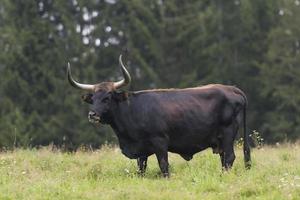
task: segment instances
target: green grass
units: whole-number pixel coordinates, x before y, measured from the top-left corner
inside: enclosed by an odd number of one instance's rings
[[[19,149],[12,152],[0,152],[0,199],[127,199],[222,199],[226,200],[237,199],[300,199],[300,145],[285,145],[278,147],[264,147],[260,149],[253,149],[252,154],[253,166],[251,170],[244,170],[242,150],[236,149],[237,157],[231,172],[221,173],[219,156],[212,154],[211,150],[200,152],[188,163],[176,154],[170,154],[171,178],[167,179],[161,178],[156,159],[153,155],[148,162],[148,168],[144,177],[140,177],[137,173],[136,161],[125,158],[117,148],[105,147],[98,151],[90,152],[79,151],[75,153],[63,153],[59,151],[51,151],[47,148],[39,150],[25,150]]]

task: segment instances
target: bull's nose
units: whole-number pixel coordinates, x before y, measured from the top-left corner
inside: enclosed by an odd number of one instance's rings
[[[97,113],[93,111],[89,111],[88,116],[89,121],[93,123],[100,123],[100,118],[97,114]]]
[[[96,113],[92,111],[89,111],[88,116],[91,117],[96,116]]]

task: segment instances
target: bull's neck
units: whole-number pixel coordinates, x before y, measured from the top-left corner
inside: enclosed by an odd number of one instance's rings
[[[131,119],[130,112],[130,98],[132,97],[128,97],[124,100],[116,100],[112,101],[109,112],[109,118],[108,122],[109,123],[116,133],[118,137],[120,133],[121,134],[123,135],[126,134],[126,125],[128,125],[128,121]]]

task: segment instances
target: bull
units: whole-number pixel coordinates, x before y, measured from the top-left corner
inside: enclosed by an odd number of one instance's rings
[[[188,161],[192,159],[193,155],[208,148],[212,148],[213,153],[219,154],[221,162],[222,168],[226,170],[231,168],[235,159],[234,146],[234,140],[240,127],[243,126],[243,147],[245,167],[250,169],[251,163],[249,141],[249,137],[246,131],[246,115],[247,99],[245,94],[237,87],[219,84],[212,84],[199,87],[180,89],[157,89],[137,91],[130,92],[117,90],[131,83],[130,75],[122,61],[122,57],[120,54],[119,61],[123,76],[122,80],[115,82],[103,82],[96,84],[84,84],[77,82],[72,78],[70,64],[68,64],[67,73],[68,81],[73,87],[84,90],[89,91],[89,93],[82,96],[83,100],[90,105],[90,110],[88,114],[89,121],[93,123],[109,124],[112,128],[117,136],[122,153],[127,157],[131,159],[137,159],[138,167],[141,174],[145,173],[147,165],[147,159],[150,155],[155,154],[157,158],[160,169],[164,177],[169,177],[169,171],[168,152],[177,153],[183,158]]]

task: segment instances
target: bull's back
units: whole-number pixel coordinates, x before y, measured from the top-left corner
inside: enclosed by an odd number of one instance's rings
[[[204,89],[200,88],[153,92],[147,92],[141,93],[135,101],[139,105],[138,109],[133,107],[132,112],[135,117],[135,121],[141,124],[145,124],[146,121],[151,124],[153,132],[154,130],[171,133],[175,130],[179,130],[183,133],[187,134],[195,132],[199,132],[210,129],[218,120],[218,110],[224,96],[218,88],[208,88]]]

